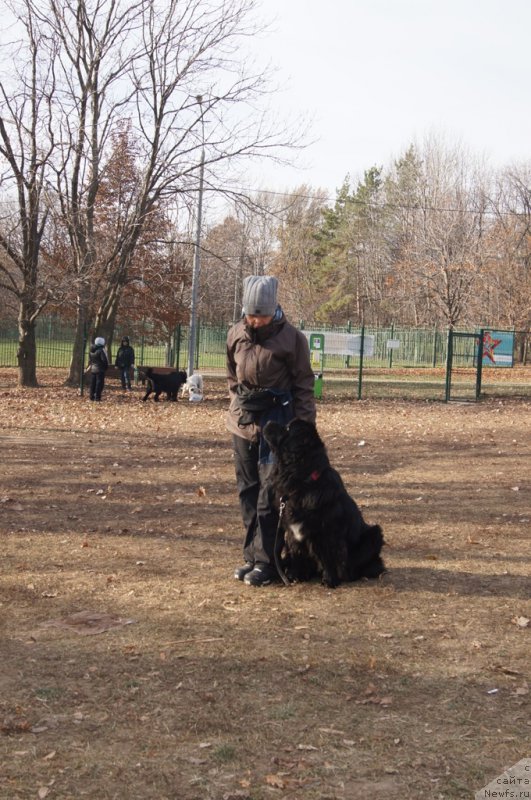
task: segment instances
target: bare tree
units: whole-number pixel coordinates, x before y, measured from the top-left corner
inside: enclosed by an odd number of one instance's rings
[[[72,269],[77,281],[78,330],[69,379],[77,382],[83,333],[94,317],[93,326],[102,335],[111,335],[120,299],[127,282],[133,256],[152,208],[182,195],[197,194],[199,165],[204,163],[206,192],[220,187],[220,173],[227,177],[225,164],[237,165],[243,157],[280,153],[280,147],[293,145],[293,135],[278,126],[278,121],[257,109],[257,101],[265,94],[264,72],[245,72],[238,45],[255,31],[249,20],[255,0],[219,0],[209,3],[204,0],[91,0],[23,0],[27,15],[38,20],[47,42],[60,41],[60,53],[48,51],[48,63],[53,55],[58,84],[53,103],[54,124],[61,147],[55,152],[55,188],[72,248]],[[100,253],[95,217],[103,166],[112,133],[125,119],[129,120],[137,154],[138,181],[116,235],[113,252]],[[92,292],[95,271],[105,276],[105,286],[96,306]]]
[[[480,297],[481,307],[478,311],[483,319],[493,319],[498,325],[519,330],[522,360],[531,325],[531,164],[504,169],[498,174],[492,197],[493,220],[488,230],[485,262],[482,274],[482,284]]]
[[[202,245],[202,272],[200,302],[200,316],[202,320],[214,323],[228,323],[241,314],[240,287],[242,275],[252,271],[250,264],[248,231],[243,223],[232,213],[224,219],[222,223],[212,226],[204,237]]]
[[[219,224],[212,227],[204,238],[202,249],[203,274],[200,307],[202,318],[220,322],[236,321],[242,314],[242,298],[243,278],[250,274],[264,274],[272,271],[278,247],[278,229],[281,218],[282,197],[269,192],[257,192],[250,197],[236,196],[230,204],[230,214]]]
[[[19,372],[19,383],[24,386],[37,386],[35,326],[37,318],[52,295],[53,277],[40,268],[39,263],[49,210],[45,192],[47,171],[54,148],[54,139],[51,130],[50,102],[55,88],[53,60],[42,65],[39,56],[43,36],[32,15],[18,22],[23,26],[23,40],[4,49],[4,64],[9,53],[9,71],[5,70],[0,80],[0,94],[2,98],[2,110],[0,114],[0,151],[1,161],[0,186],[4,190],[0,216],[0,287],[15,299],[18,306],[18,339],[17,360]],[[49,45],[53,53],[55,43],[50,40]]]
[[[427,139],[418,158],[409,161],[410,168],[402,191],[396,182],[394,192],[389,192],[392,213],[395,221],[394,230],[400,232],[399,238],[392,241],[396,247],[394,273],[398,279],[397,288],[407,296],[409,304],[414,307],[415,324],[442,323],[451,328],[466,320],[471,300],[477,288],[483,261],[487,200],[480,174],[471,161],[458,147],[448,149],[440,142]]]

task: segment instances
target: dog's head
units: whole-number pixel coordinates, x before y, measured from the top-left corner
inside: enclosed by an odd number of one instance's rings
[[[189,377],[187,381],[189,388],[197,393],[202,392],[203,388],[203,380],[202,375],[198,374],[199,373],[194,373]]]
[[[141,381],[143,382],[147,381],[150,381],[152,377],[153,371],[151,367],[143,367],[138,369],[138,375]]]
[[[320,438],[315,425],[310,422],[297,418],[284,426],[270,420],[263,429],[263,435],[277,459],[281,463],[303,464],[311,459],[312,454],[323,450],[324,446]]]

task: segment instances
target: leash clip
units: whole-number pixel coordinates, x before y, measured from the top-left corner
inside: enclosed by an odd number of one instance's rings
[[[279,534],[281,527],[281,521],[288,497],[286,496],[281,496],[279,503],[278,523],[275,537],[274,550],[274,557],[277,570],[283,582],[286,586],[290,586],[290,582],[283,570],[280,561],[280,555],[277,549]]]

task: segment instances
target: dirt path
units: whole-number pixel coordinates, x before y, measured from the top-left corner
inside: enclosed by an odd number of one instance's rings
[[[0,394],[0,494],[2,667],[0,671],[0,799],[122,800],[331,800],[421,798],[467,798],[509,766],[531,755],[530,674],[530,522],[531,404],[515,400],[467,405],[398,401],[324,402],[317,420],[333,461],[368,519],[384,527],[388,572],[379,582],[348,585],[331,592],[316,583],[254,590],[231,579],[241,554],[241,532],[228,439],[224,429],[225,391],[212,385],[203,404],[140,403],[140,389],[127,395],[111,390],[99,405],[68,390],[49,386],[36,391],[7,388]]]

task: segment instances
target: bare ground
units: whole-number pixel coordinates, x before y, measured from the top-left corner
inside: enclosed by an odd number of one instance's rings
[[[251,589],[233,580],[232,571],[240,562],[242,535],[228,437],[224,429],[225,394],[222,383],[211,381],[204,404],[141,403],[139,388],[126,395],[109,386],[100,405],[52,382],[37,390],[15,389],[13,372],[0,372],[0,530],[1,542],[0,797],[4,800],[28,798],[122,800],[355,800],[359,798],[466,798],[520,759],[531,756],[530,667],[530,523],[531,403],[517,398],[462,405],[395,400],[343,401],[331,397],[319,406],[318,425],[332,460],[369,520],[385,528],[387,573],[380,581],[345,585],[332,592],[316,583]]]

